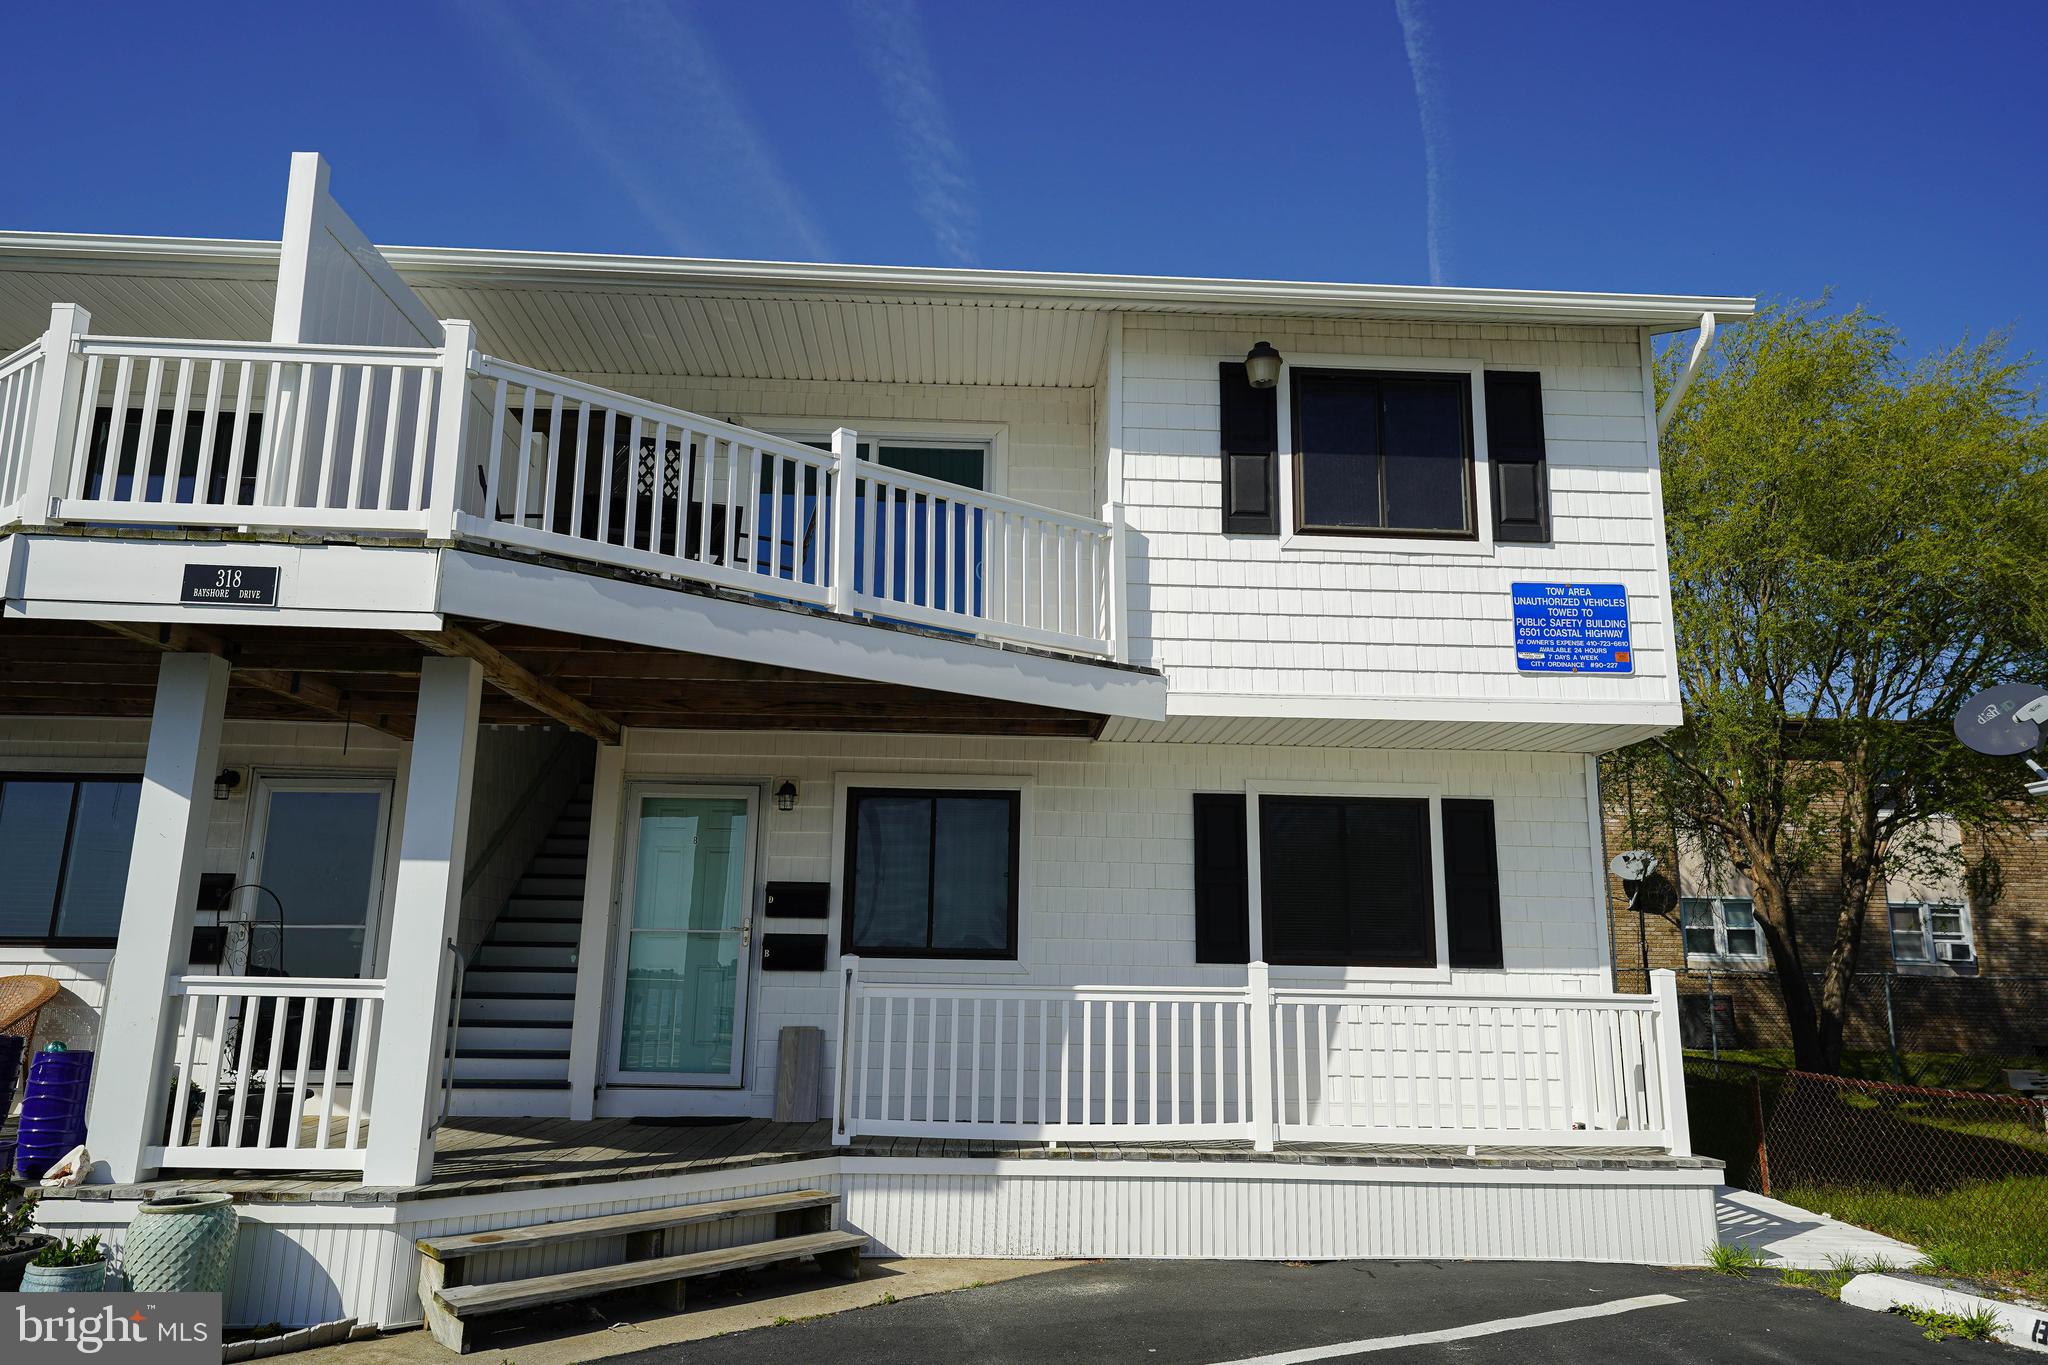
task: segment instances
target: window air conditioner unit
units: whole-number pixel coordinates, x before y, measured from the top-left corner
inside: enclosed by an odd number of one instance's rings
[[[1967,963],[1974,960],[1972,947],[1968,943],[1957,941],[1941,941],[1934,944],[1937,961],[1949,963]]]

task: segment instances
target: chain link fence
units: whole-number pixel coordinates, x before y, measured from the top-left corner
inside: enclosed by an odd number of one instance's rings
[[[1845,1019],[1843,1073],[1859,1079],[1935,1088],[1997,1091],[2011,1089],[2012,1072],[2048,1071],[2048,975],[1923,976],[1888,972],[1857,973],[1851,980]],[[1792,1066],[1792,1039],[1775,975],[1766,971],[1689,969],[1678,973],[1683,1046],[1708,1057]],[[1616,989],[1628,993],[1647,993],[1648,980],[1638,968],[1616,968]]]

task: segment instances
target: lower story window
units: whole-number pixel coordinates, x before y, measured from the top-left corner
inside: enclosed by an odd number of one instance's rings
[[[1689,956],[1703,956],[1762,959],[1761,943],[1751,898],[1718,897],[1714,898],[1681,898],[1680,913],[1685,950]]]
[[[1974,948],[1965,906],[1952,902],[1924,902],[1920,903],[1891,903],[1888,908],[1893,959],[1896,964],[1958,964],[1974,962]]]
[[[1265,795],[1259,799],[1259,854],[1264,954],[1274,964],[1433,967],[1437,961],[1429,804],[1426,800]]]
[[[844,940],[850,953],[892,957],[1015,959],[1018,902],[1020,795],[1019,791],[856,789],[848,789]]]
[[[141,781],[132,777],[21,775],[0,779],[0,941],[112,943],[118,934]]]

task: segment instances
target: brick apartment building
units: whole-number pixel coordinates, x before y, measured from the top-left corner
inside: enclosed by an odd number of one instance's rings
[[[1941,820],[1931,829],[1961,853],[1954,874],[1934,879],[1895,877],[1873,894],[1866,908],[1846,1036],[1851,1050],[1964,1053],[2013,1059],[2048,1058],[2048,806],[2034,802],[2017,830],[1988,835]],[[1717,1019],[1721,1047],[1789,1047],[1790,1038],[1766,942],[1753,917],[1749,884],[1741,875],[1675,839],[1670,821],[1643,792],[1618,779],[1603,785],[1604,832],[1608,853],[1642,847],[1657,854],[1658,868],[1631,908],[1619,880],[1609,877],[1612,952],[1618,990],[1645,990],[1646,971],[1669,967],[1679,973],[1686,1045],[1704,1048],[1713,1039],[1709,1019]],[[1813,973],[1822,970],[1839,902],[1818,879],[1795,887],[1792,930]]]

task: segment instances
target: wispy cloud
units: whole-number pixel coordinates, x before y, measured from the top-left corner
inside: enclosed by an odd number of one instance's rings
[[[1445,196],[1449,154],[1438,90],[1439,74],[1434,58],[1430,29],[1419,0],[1394,0],[1412,79],[1423,141],[1426,171],[1427,252],[1431,285],[1443,285],[1451,269],[1448,226],[1445,221]]]
[[[951,126],[911,0],[854,0],[849,4],[866,64],[879,84],[894,126],[896,146],[909,174],[917,212],[930,229],[942,254],[953,264],[974,265],[977,259],[977,218],[972,180]]]
[[[746,112],[746,102],[693,24],[666,4],[637,0],[555,6],[545,13],[553,30],[573,35],[573,43],[542,47],[525,21],[504,0],[463,0],[462,9],[518,78],[556,114],[617,182],[631,204],[679,251],[712,249],[737,254],[765,254],[763,236],[777,253],[813,260],[832,256],[828,241],[767,140]],[[748,234],[743,249],[733,245],[742,231]]]

